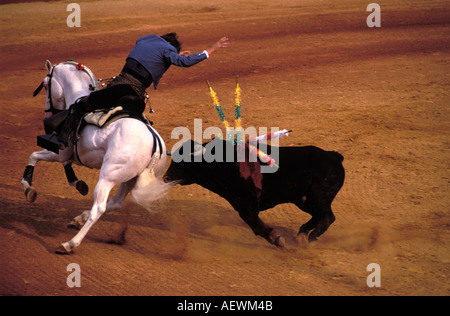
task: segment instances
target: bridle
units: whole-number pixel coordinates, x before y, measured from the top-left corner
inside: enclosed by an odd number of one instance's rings
[[[50,107],[44,111],[49,112],[53,115],[57,114],[65,110],[56,109],[53,104],[52,95],[52,82],[54,70],[57,65],[53,65],[51,71],[47,74],[48,80],[48,95]],[[92,83],[93,84],[89,84],[89,90],[93,91],[97,90],[97,81],[94,76],[92,72],[89,68],[85,66],[81,63],[77,63],[73,61],[68,61],[63,64],[70,64],[75,66],[79,70],[83,70],[87,72],[91,79]],[[44,79],[41,83],[36,89],[33,93],[33,97],[36,97],[44,87]]]
[[[49,102],[50,106],[49,109],[46,109],[45,112],[50,112],[54,115],[63,111],[64,110],[57,109],[54,107],[51,93],[52,89],[51,90],[53,75],[55,66],[52,66],[50,73],[48,73],[46,77],[48,77],[48,94]],[[44,81],[41,82],[41,83],[35,91],[34,90],[33,97],[34,97],[38,95],[44,86]]]

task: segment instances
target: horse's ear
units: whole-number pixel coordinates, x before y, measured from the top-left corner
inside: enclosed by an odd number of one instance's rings
[[[47,59],[45,65],[48,71],[49,73],[52,67],[52,65],[50,61],[48,60]]]

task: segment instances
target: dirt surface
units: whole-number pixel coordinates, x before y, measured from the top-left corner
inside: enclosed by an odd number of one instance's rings
[[[213,1],[185,0],[163,1],[119,1],[78,1],[81,7],[81,28],[69,28],[66,24],[68,1],[5,4],[0,6],[0,67],[1,75],[0,98],[0,295],[420,295],[450,295],[450,234],[449,230],[450,136],[450,1],[400,0],[381,1],[381,28],[367,28],[367,3],[355,0],[291,0]],[[180,125],[192,128],[194,118],[203,118],[203,128],[220,125],[209,96],[205,80],[210,80],[220,97],[226,115],[233,116],[233,93],[235,76],[239,74],[243,101],[243,126],[288,128],[295,131],[280,143],[285,146],[312,145],[341,152],[345,156],[346,182],[332,205],[337,220],[313,247],[296,238],[296,232],[310,217],[292,205],[280,205],[261,214],[262,219],[276,228],[286,238],[286,248],[281,250],[256,237],[225,200],[198,186],[175,187],[166,199],[155,206],[156,213],[152,214],[128,201],[125,206],[131,217],[126,243],[120,246],[108,242],[120,228],[123,214],[117,211],[105,214],[71,256],[60,256],[53,253],[59,244],[72,238],[76,232],[65,227],[72,218],[91,207],[98,171],[75,166],[76,174],[90,185],[90,193],[84,197],[66,183],[63,169],[60,164],[41,163],[36,167],[33,184],[39,193],[34,204],[26,202],[20,181],[30,153],[38,149],[35,136],[43,133],[44,94],[33,99],[32,93],[45,76],[45,59],[58,63],[72,58],[89,66],[100,79],[119,74],[126,56],[139,36],[177,31],[186,49],[197,52],[207,48],[223,35],[230,38],[230,46],[213,54],[209,60],[188,69],[172,67],[162,79],[157,91],[149,89],[151,102],[156,113],[149,116],[170,148],[179,139],[171,139],[172,129]],[[81,268],[81,288],[69,288],[66,283],[68,263],[78,263]],[[366,283],[369,263],[379,263],[381,270],[381,288],[369,288]]]

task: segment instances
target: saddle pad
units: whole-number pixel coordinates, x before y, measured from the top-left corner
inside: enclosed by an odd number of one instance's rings
[[[108,122],[112,115],[116,114],[118,112],[123,110],[123,107],[119,106],[112,109],[107,112],[101,111],[102,110],[89,113],[85,115],[84,119],[88,124],[95,125],[99,127],[103,127],[104,126],[106,122]]]

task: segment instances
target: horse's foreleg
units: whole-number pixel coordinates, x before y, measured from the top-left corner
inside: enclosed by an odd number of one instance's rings
[[[116,185],[112,182],[104,180],[99,180],[96,186],[94,194],[94,203],[92,208],[89,213],[89,217],[86,222],[80,230],[70,241],[62,243],[57,249],[55,253],[62,254],[67,254],[71,252],[74,248],[79,246],[86,235],[90,229],[97,221],[106,210],[107,199],[111,189]]]
[[[27,165],[25,169],[23,177],[21,181],[22,185],[24,186],[24,190],[27,201],[31,202],[31,203],[35,201],[37,196],[37,192],[36,191],[32,186],[32,181],[34,169],[34,165]]]
[[[36,201],[37,193],[32,184],[34,168],[37,163],[41,161],[52,162],[62,162],[60,155],[47,150],[41,150],[43,151],[34,152],[30,155],[29,159],[28,164],[25,169],[21,182],[24,187],[24,191],[28,202],[32,202]],[[82,195],[86,195],[88,193],[89,189],[87,185],[84,181],[80,180],[76,177],[75,173],[72,168],[72,162],[69,160],[64,163],[65,174],[70,185],[75,187]],[[67,154],[63,155],[67,157]]]
[[[67,161],[64,165],[63,163],[65,172],[69,185],[74,187],[83,195],[87,195],[89,191],[88,185],[82,180],[79,180],[76,176],[74,171],[72,167],[72,161]]]
[[[23,177],[21,182],[24,187],[24,191],[28,202],[34,202],[37,196],[37,192],[32,186],[33,174],[35,165],[40,161],[55,162],[59,161],[59,155],[55,153],[51,152],[47,150],[41,151],[32,153],[29,158],[28,164],[25,169]]]

